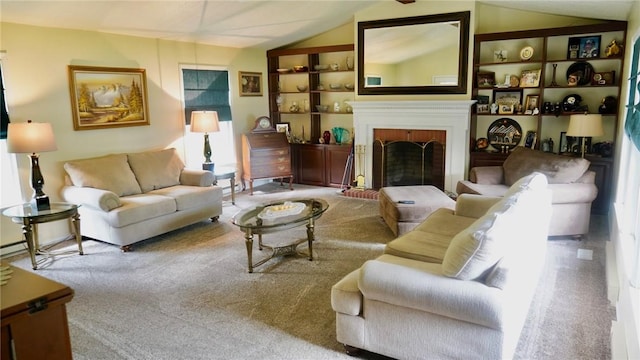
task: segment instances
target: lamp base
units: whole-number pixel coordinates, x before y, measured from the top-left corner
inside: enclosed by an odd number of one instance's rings
[[[31,204],[32,208],[39,210],[37,211],[49,210],[50,208],[50,202],[49,198],[46,194],[36,195],[34,193],[34,196],[31,201]]]
[[[203,170],[207,170],[213,172],[214,172],[215,163],[211,162],[206,162],[202,164],[202,168]]]

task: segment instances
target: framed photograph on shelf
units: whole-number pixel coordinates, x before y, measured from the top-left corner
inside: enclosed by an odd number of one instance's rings
[[[534,70],[526,70],[522,71],[522,73],[520,81],[520,87],[526,88],[527,87],[538,87],[540,83],[540,79],[541,69],[538,69]]]
[[[601,36],[599,35],[597,36],[575,37],[570,37],[568,41],[568,47],[567,58],[571,59],[600,58],[600,48]]]
[[[495,73],[493,72],[479,72],[477,75],[477,84],[479,88],[492,88],[495,84]]]
[[[150,125],[148,109],[146,75],[145,69],[84,66],[68,65],[68,71],[74,130],[88,130],[117,127]]]
[[[258,72],[249,72],[239,71],[239,96],[262,96],[262,73]]]
[[[505,112],[505,114],[510,114],[514,111],[517,106],[522,104],[523,89],[493,89],[493,100],[498,106],[498,110],[501,115],[503,113],[499,111],[508,110],[505,106],[503,110],[503,105],[509,105],[511,108],[511,112]]]
[[[286,122],[276,123],[276,131],[279,132],[285,133],[288,137],[289,136],[290,130],[290,123]]]
[[[539,111],[539,101],[540,95],[527,95],[526,98],[524,113],[526,115],[530,115],[537,114]]]
[[[490,110],[489,105],[490,97],[485,95],[477,95],[476,98],[477,102],[476,103],[476,108],[477,114],[489,114]]]
[[[498,114],[513,114],[515,108],[513,104],[499,104],[498,107]]]

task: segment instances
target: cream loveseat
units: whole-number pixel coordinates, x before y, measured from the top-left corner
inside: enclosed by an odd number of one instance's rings
[[[81,235],[120,246],[124,251],[128,251],[133,243],[210,218],[215,221],[222,213],[222,188],[212,185],[214,180],[213,173],[208,171],[187,169],[174,148],[163,150],[124,154],[114,154],[96,158],[68,161],[63,165],[67,174],[66,183],[62,190],[62,196],[65,201],[81,205],[79,209],[82,223]]]
[[[591,205],[598,192],[595,182],[595,172],[588,170],[590,162],[582,158],[553,154],[521,147],[517,147],[507,158],[502,166],[493,166],[475,167],[470,170],[469,181],[459,181],[456,190],[458,194],[468,193],[495,196],[502,196],[516,180],[535,171],[546,175],[552,195],[552,217],[548,236],[555,236],[574,235],[581,236],[588,233],[589,229]]]
[[[547,233],[551,203],[545,175],[535,173],[518,181],[500,198],[466,194],[460,195],[454,210],[445,208],[438,209],[413,230],[388,243],[384,254],[376,259],[365,262],[362,267],[350,273],[332,287],[331,304],[336,313],[336,338],[348,349],[362,349],[399,359],[512,359],[545,259]]]

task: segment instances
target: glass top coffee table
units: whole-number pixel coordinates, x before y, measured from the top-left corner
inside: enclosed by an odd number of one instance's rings
[[[233,223],[241,228],[245,233],[245,241],[248,259],[248,272],[252,273],[254,267],[260,266],[273,257],[297,253],[296,249],[298,245],[306,241],[308,242],[308,257],[311,262],[313,258],[312,244],[314,240],[314,223],[329,207],[328,203],[321,199],[293,199],[284,201],[278,201],[259,205],[239,211],[233,218]],[[262,235],[281,231],[303,225],[307,226],[307,238],[297,240],[292,243],[278,246],[271,246],[263,244]],[[253,234],[258,234],[258,244],[259,250],[266,248],[271,250],[271,255],[255,263],[252,261]]]

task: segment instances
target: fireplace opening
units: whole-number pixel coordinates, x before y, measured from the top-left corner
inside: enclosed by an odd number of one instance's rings
[[[444,191],[445,173],[445,150],[443,144],[435,140],[425,142],[407,141],[388,141],[376,140],[373,145],[373,170],[372,187],[377,190],[382,187],[391,186],[432,185]]]

